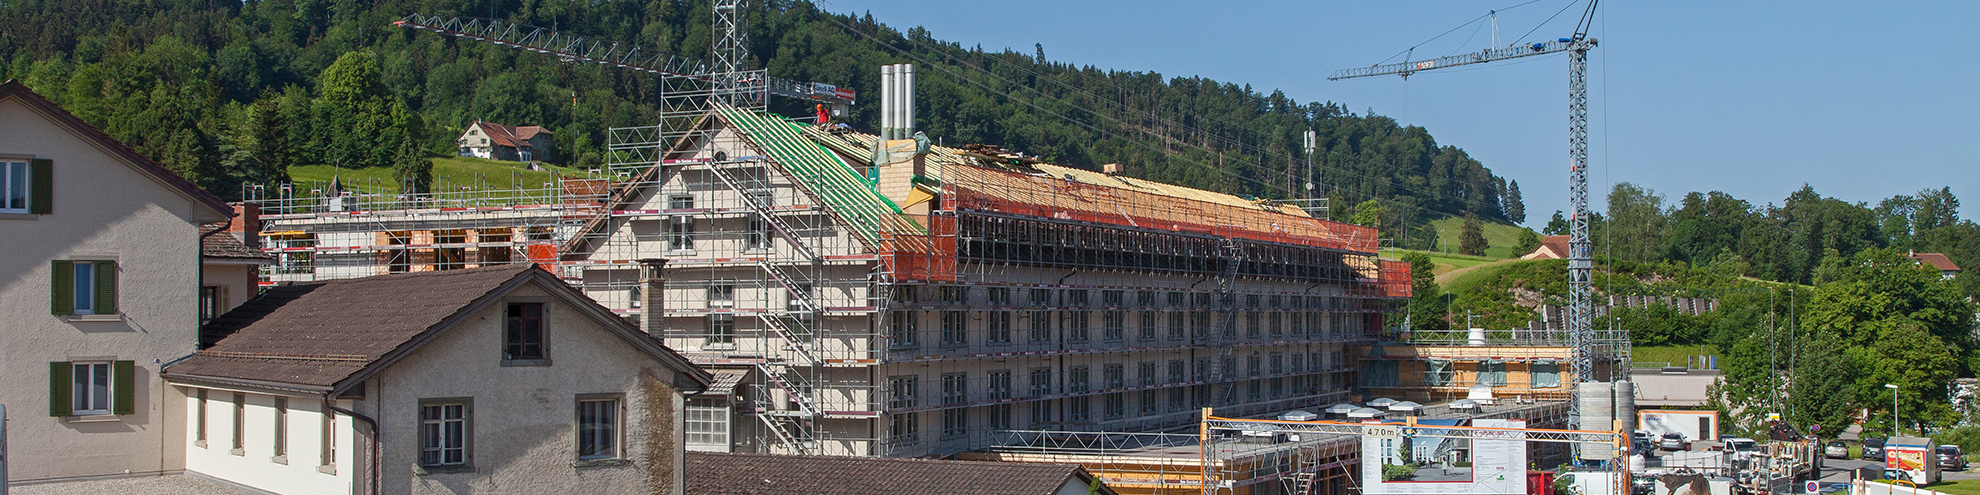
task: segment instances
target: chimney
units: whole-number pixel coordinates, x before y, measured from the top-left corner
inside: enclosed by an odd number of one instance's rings
[[[667,260],[658,258],[646,258],[638,260],[643,266],[640,282],[642,286],[641,295],[641,329],[656,338],[664,338],[664,297],[665,279],[663,271]]]
[[[1102,165],[1102,169],[1103,173],[1109,175],[1113,175],[1121,173],[1121,166],[1117,163],[1110,163]]]
[[[247,247],[256,249],[260,248],[259,232],[261,228],[258,217],[260,205],[252,202],[234,203],[233,208],[237,218],[229,226],[229,233]]]

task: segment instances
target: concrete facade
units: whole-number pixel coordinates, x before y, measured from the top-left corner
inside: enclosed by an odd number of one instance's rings
[[[229,217],[209,194],[202,199],[188,193],[182,180],[177,185],[141,169],[120,146],[65,122],[37,97],[11,83],[0,89],[0,161],[53,160],[51,214],[0,214],[0,236],[9,254],[0,266],[0,344],[0,402],[9,405],[9,476],[14,482],[168,472],[183,467],[183,451],[173,445],[185,422],[176,417],[178,397],[156,379],[160,364],[193,352],[197,343],[200,246],[196,225]],[[51,417],[51,362],[132,362],[131,414]],[[116,261],[116,314],[55,316],[51,310],[52,263],[58,261]]]

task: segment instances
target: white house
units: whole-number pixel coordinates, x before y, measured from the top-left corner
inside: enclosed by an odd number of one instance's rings
[[[476,120],[457,140],[459,155],[506,161],[535,162],[539,161],[552,162],[558,161],[551,130],[538,126],[518,126],[514,127]]]
[[[227,335],[212,346],[166,368],[165,380],[185,396],[184,457],[188,473],[260,490],[288,494],[437,493],[682,493],[685,449],[681,438],[683,393],[706,389],[711,376],[533,263],[497,267],[398,274],[276,287],[207,324],[208,335]]]
[[[87,124],[15,81],[0,85],[0,167],[0,244],[8,255],[0,269],[0,357],[0,404],[8,405],[8,476],[13,483],[174,472],[183,465],[175,442],[183,423],[166,404],[179,400],[155,378],[162,363],[194,351],[197,342],[201,263],[201,224],[228,220],[232,210],[217,198]]]

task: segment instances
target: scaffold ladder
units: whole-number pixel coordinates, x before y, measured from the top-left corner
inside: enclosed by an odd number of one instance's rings
[[[1234,379],[1240,375],[1235,365],[1237,328],[1237,308],[1236,279],[1244,258],[1244,245],[1235,238],[1224,238],[1218,254],[1225,261],[1217,280],[1219,304],[1223,314],[1219,333],[1213,337],[1218,353],[1218,358],[1213,368],[1216,372],[1213,380],[1217,382],[1219,405],[1237,404],[1237,383]]]

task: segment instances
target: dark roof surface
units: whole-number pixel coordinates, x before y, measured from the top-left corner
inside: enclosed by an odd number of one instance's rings
[[[203,326],[200,339],[211,346],[165,370],[167,376],[216,378],[282,384],[314,389],[329,389],[363,370],[414,348],[432,331],[441,330],[454,315],[473,311],[485,297],[499,296],[533,278],[551,292],[573,297],[601,312],[600,322],[677,370],[706,385],[710,377],[648,335],[639,331],[531,263],[480,268],[387,275],[275,287]]]
[[[151,176],[199,203],[211,208],[223,217],[232,217],[233,208],[224,201],[98,129],[92,126],[15,80],[8,80],[0,85],[0,101],[15,96],[29,106],[41,110],[57,124],[77,132],[87,139],[97,142],[112,154],[120,157],[144,174]]]
[[[1002,495],[1053,494],[1071,478],[1092,479],[1082,468],[1074,465],[1060,465],[973,461],[700,452],[688,452],[686,459],[687,493],[752,495],[757,494],[863,495],[868,494],[921,493]],[[1113,494],[1112,490],[1102,486],[1098,493]]]
[[[225,231],[213,232],[226,226],[229,222],[212,222],[200,226],[200,232],[205,235],[201,239],[201,255],[208,258],[220,258],[234,260],[248,260],[268,262],[273,262],[272,258],[262,251],[248,247],[230,233]]]

